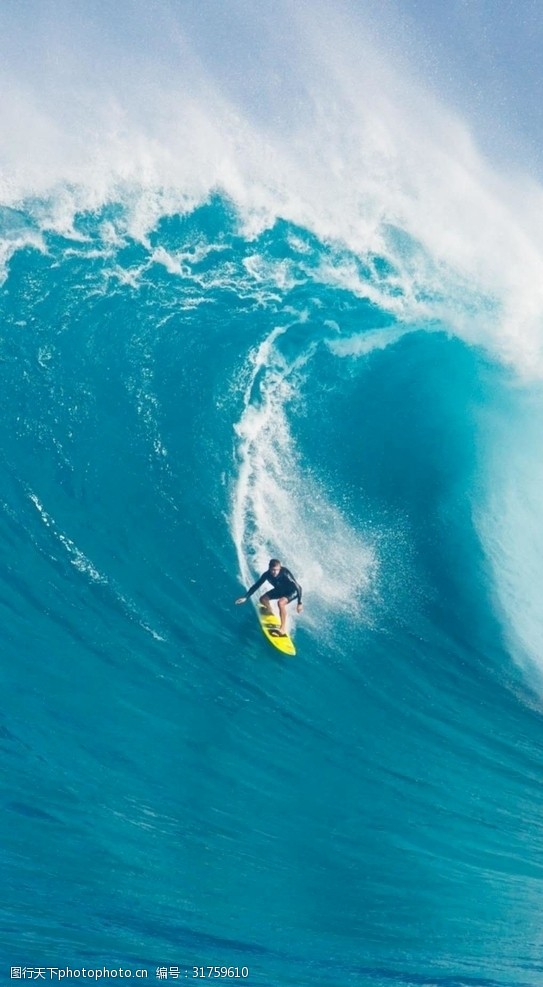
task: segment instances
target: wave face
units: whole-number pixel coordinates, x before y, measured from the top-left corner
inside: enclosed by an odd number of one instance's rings
[[[128,54],[105,77],[83,123],[76,123],[93,48],[76,48],[86,25],[68,19],[52,50],[81,64],[73,101],[54,102],[63,77],[50,73],[39,91],[28,74],[4,114],[15,135],[17,118],[33,126],[42,161],[29,156],[25,139],[2,153],[0,391],[2,406],[0,505],[3,706],[0,734],[4,787],[1,857],[5,886],[1,940],[4,965],[94,967],[180,966],[247,966],[257,985],[515,985],[540,983],[542,691],[541,394],[541,242],[531,214],[538,188],[519,189],[478,155],[466,128],[406,79],[393,78],[362,32],[363,69],[345,23],[279,5],[283,35],[257,5],[264,63],[288,62],[293,37],[306,43],[295,74],[274,76],[254,94],[233,69],[237,57],[250,79],[249,37],[241,37],[224,72],[222,95],[179,12],[169,8],[169,49],[149,17],[132,4],[132,32],[148,33],[147,61],[138,79]],[[252,608],[231,605],[273,555],[281,557],[304,585],[305,612],[291,619],[299,656],[286,662],[261,637]],[[150,81],[159,51],[171,90],[164,109]],[[120,72],[135,82],[129,98],[118,103]],[[352,82],[376,89],[362,107]],[[166,111],[176,114],[173,136],[166,132]]]

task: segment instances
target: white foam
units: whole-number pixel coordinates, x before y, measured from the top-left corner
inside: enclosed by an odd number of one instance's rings
[[[371,352],[382,350],[394,344],[406,335],[411,330],[407,327],[395,327],[368,330],[351,336],[327,340],[327,345],[331,352],[340,357],[361,358],[368,356]]]
[[[360,613],[363,606],[363,593],[367,590],[376,567],[374,552],[328,497],[327,493],[302,466],[290,423],[289,411],[293,402],[301,400],[305,368],[313,353],[309,350],[292,363],[287,362],[275,344],[286,329],[277,327],[253,352],[251,358],[252,370],[246,383],[244,412],[237,426],[239,469],[232,495],[232,533],[237,552],[242,584],[248,586],[258,574],[266,569],[271,556],[279,557],[309,589],[307,596],[320,606]]]
[[[0,287],[4,282],[8,276],[9,263],[12,257],[19,251],[27,249],[33,249],[38,251],[43,254],[47,253],[42,234],[38,231],[30,229],[21,229],[12,231],[0,231]]]

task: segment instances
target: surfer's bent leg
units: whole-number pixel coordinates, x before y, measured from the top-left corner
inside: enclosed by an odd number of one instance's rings
[[[281,621],[278,631],[279,634],[286,634],[287,612],[287,605],[297,598],[297,592],[295,590],[288,596],[279,597],[278,602],[279,610]]]
[[[267,594],[263,594],[259,599],[260,604],[272,613],[272,610],[269,596]]]
[[[288,597],[280,597],[278,601],[279,612],[281,621],[279,631],[280,634],[285,634],[286,632],[287,611]]]

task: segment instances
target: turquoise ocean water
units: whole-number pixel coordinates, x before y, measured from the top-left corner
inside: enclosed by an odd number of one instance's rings
[[[89,174],[52,176],[49,190],[4,186],[0,228],[5,263],[0,298],[2,712],[1,929],[2,984],[13,980],[12,968],[146,968],[153,984],[161,967],[192,980],[193,967],[237,967],[251,986],[538,985],[543,979],[541,916],[543,906],[540,454],[541,393],[536,304],[526,291],[536,246],[519,256],[520,232],[477,185],[482,160],[465,151],[462,191],[442,192],[440,151],[425,145],[429,201],[420,196],[420,159],[399,157],[364,117],[355,161],[337,113],[333,121],[342,159],[321,165],[335,189],[276,160],[281,188],[243,174],[179,179],[161,199],[157,174],[127,177],[89,197]],[[305,612],[291,617],[298,656],[287,661],[266,645],[251,608],[232,605],[273,554],[279,556],[304,586]]]

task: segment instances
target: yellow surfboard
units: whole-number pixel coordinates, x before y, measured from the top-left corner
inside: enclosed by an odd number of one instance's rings
[[[257,613],[261,628],[264,634],[270,643],[282,653],[289,656],[296,656],[296,650],[293,642],[289,635],[279,636],[273,631],[280,627],[280,621],[279,617],[272,613],[266,608],[261,605],[257,606]]]

